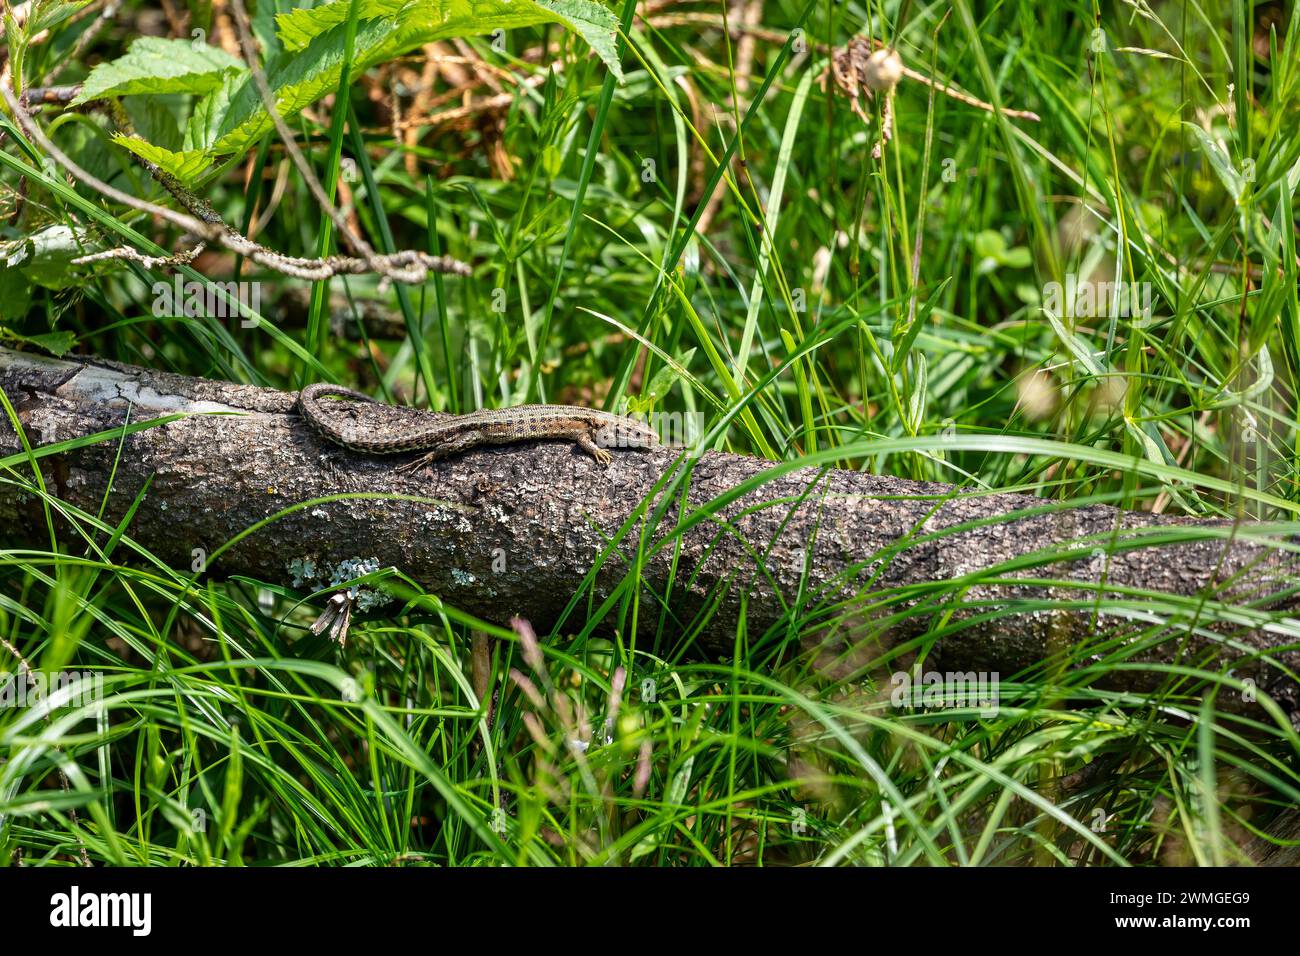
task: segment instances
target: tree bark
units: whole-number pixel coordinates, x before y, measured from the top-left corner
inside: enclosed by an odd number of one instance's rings
[[[244,575],[313,592],[359,566],[394,567],[453,605],[495,622],[522,614],[538,628],[580,629],[588,612],[626,585],[639,536],[655,542],[684,517],[697,523],[651,555],[640,569],[639,631],[688,637],[706,654],[731,650],[742,615],[750,642],[798,627],[800,640],[841,673],[912,637],[939,633],[928,660],[946,669],[996,671],[1006,677],[1096,632],[1114,635],[1152,625],[1095,614],[1098,591],[1137,587],[1176,598],[1208,595],[1240,606],[1244,625],[1229,636],[1170,622],[1166,641],[1137,655],[1139,661],[1240,660],[1234,676],[1250,678],[1294,715],[1298,688],[1283,668],[1300,669],[1294,635],[1259,626],[1260,609],[1296,601],[1267,597],[1295,586],[1296,557],[1265,542],[1213,537],[1110,551],[1111,538],[1187,525],[1223,529],[1223,524],[1124,512],[1102,506],[1047,511],[1047,502],[1025,495],[960,493],[951,487],[839,470],[797,469],[738,455],[704,452],[670,502],[660,523],[647,531],[636,523],[594,575],[594,601],[563,615],[595,561],[680,455],[674,448],[617,451],[608,470],[566,443],[547,442],[477,450],[413,474],[398,474],[395,460],[358,454],[321,442],[295,414],[295,394],[158,372],[105,361],[59,361],[0,349],[0,381],[32,446],[49,445],[177,412],[188,417],[127,436],[118,459],[118,437],[39,459],[50,493],[92,514],[98,512],[112,474],[104,520],[115,524],[151,480],[127,534],[173,567],[191,568],[197,548],[209,555],[246,528],[291,508],[220,555],[205,571],[214,576]],[[952,579],[1076,541],[1077,557],[1048,565],[1005,568],[999,578],[1057,578],[1080,586],[980,582],[927,608],[925,585]],[[47,547],[46,516],[39,500],[12,483],[0,484],[0,534],[11,541]],[[374,425],[431,414],[382,405],[341,404],[338,411]],[[1106,677],[1109,686],[1141,690],[1159,683],[1161,675],[1125,670]],[[22,452],[20,439],[7,420],[0,422],[0,456]],[[733,500],[728,493],[772,468],[775,476]],[[1011,604],[1021,610],[980,622],[979,613]],[[1168,611],[1154,598],[1146,600],[1157,620]],[[336,495],[360,496],[293,506]],[[936,540],[930,534],[968,524]],[[619,623],[617,607],[604,626]]]

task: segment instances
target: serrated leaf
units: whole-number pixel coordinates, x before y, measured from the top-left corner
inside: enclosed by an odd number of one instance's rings
[[[394,0],[361,0],[361,18],[354,41],[353,75],[437,40],[486,34],[498,29],[511,29],[551,22],[560,23],[582,36],[616,76],[622,77],[615,46],[617,20],[608,9],[589,0],[409,0],[392,13]],[[282,116],[289,117],[337,87],[343,60],[345,28],[351,0],[336,0],[319,7],[292,11],[277,18],[286,52],[266,64],[265,70]],[[259,139],[272,125],[252,78],[246,75],[231,93],[229,107],[210,142],[202,144],[217,154],[237,152]]]
[[[227,72],[218,86],[200,99],[196,104],[185,129],[182,148],[186,150],[207,151],[212,155],[210,147],[217,141],[224,121],[230,110],[232,98],[244,84],[244,76],[234,72]]]
[[[57,357],[61,357],[72,349],[76,343],[76,336],[71,331],[58,331],[30,336],[21,334],[0,324],[0,342],[35,346]],[[21,317],[21,312],[10,316],[0,310],[0,316],[13,317]]]
[[[186,92],[202,95],[185,127],[182,151],[164,150],[137,140],[121,144],[188,183],[203,173],[217,156],[239,152],[258,140],[273,126],[255,83],[240,61],[213,47],[195,46],[187,40],[137,39],[125,56],[94,69],[76,103],[109,95]],[[622,78],[616,50],[617,19],[608,9],[590,0],[361,0],[362,21],[355,36],[352,75],[434,41],[553,22],[578,33],[616,76]],[[270,57],[264,68],[279,113],[287,119],[337,88],[343,63],[344,34],[351,0],[333,0],[318,7],[297,9],[276,16],[284,51]]]
[[[284,49],[278,34],[276,18],[295,9],[311,5],[303,0],[258,0],[251,12],[251,28],[258,45],[263,52],[264,60],[268,60],[282,53]]]
[[[498,29],[509,29],[549,22],[562,23],[581,36],[616,76],[621,76],[615,45],[617,20],[609,10],[591,0],[441,0],[360,0],[359,20],[387,19],[401,31],[414,30],[420,34],[410,39],[408,49],[442,38],[484,35]],[[301,51],[323,34],[347,23],[353,0],[333,0],[317,7],[296,9],[276,16],[280,42],[288,52]]]
[[[192,183],[197,181],[210,165],[209,155],[204,151],[173,151],[147,142],[137,136],[126,136],[120,133],[114,135],[112,139],[114,143],[157,166],[183,183]]]
[[[278,38],[286,51],[301,51],[316,37],[337,26],[347,22],[353,0],[334,0],[314,7],[300,8],[275,15]],[[399,19],[404,9],[415,5],[409,0],[362,0],[358,5],[358,16],[361,21],[384,17]]]
[[[87,78],[80,93],[71,103],[76,105],[109,96],[167,93],[205,93],[217,87],[226,71],[245,71],[242,62],[219,48],[186,40],[155,37],[140,37],[132,43],[126,54],[112,61],[96,66]]]
[[[58,331],[25,337],[25,341],[42,349],[57,357],[61,357],[70,351],[76,343],[76,335],[70,331]]]
[[[552,22],[561,24],[579,34],[617,77],[622,77],[616,53],[617,20],[608,9],[590,0],[409,0],[393,12],[395,0],[361,0],[362,21],[354,39],[353,75],[437,40],[486,34],[498,29],[512,29]],[[342,65],[345,29],[350,0],[336,0],[318,7],[293,11],[276,18],[285,52],[266,63],[265,70],[280,113],[287,118],[337,88]],[[214,155],[237,152],[259,139],[272,125],[251,76],[243,76],[229,95],[228,108],[215,126],[209,122],[210,141],[193,145],[208,148]]]
[[[182,149],[183,128],[182,124],[188,109],[185,96],[178,94],[167,94],[158,96],[134,96],[126,98],[122,104],[131,121],[134,132],[147,142],[173,150]]]
[[[306,49],[277,57],[263,66],[268,85],[275,95],[277,111],[286,119],[338,87],[344,52],[343,29],[317,36]],[[259,139],[274,126],[264,107],[257,85],[250,75],[244,75],[228,85],[222,94],[227,100],[224,111],[212,113],[207,123],[209,142],[193,144],[209,149],[214,155],[239,152]],[[401,29],[393,22],[374,20],[359,26],[354,45],[353,75],[384,58],[388,46]]]

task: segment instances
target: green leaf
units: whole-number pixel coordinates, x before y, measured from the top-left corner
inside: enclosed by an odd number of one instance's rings
[[[1221,181],[1234,200],[1240,201],[1245,191],[1245,182],[1242,176],[1234,167],[1227,151],[1200,126],[1185,122],[1184,126],[1190,131]]]
[[[665,365],[656,372],[649,385],[646,394],[649,399],[656,400],[665,397],[672,387],[680,377],[676,369],[669,365]]]
[[[377,63],[388,61],[436,40],[487,34],[499,29],[512,29],[552,22],[562,24],[580,35],[618,78],[622,76],[616,53],[617,20],[608,9],[590,0],[411,0],[400,4],[393,0],[361,0],[362,22],[357,29],[352,67],[353,76]],[[281,115],[288,117],[337,88],[342,64],[345,22],[351,0],[336,0],[315,8],[295,10],[277,17],[284,54],[272,58],[264,67]],[[191,146],[209,149],[214,155],[238,152],[259,139],[272,126],[252,77],[242,73],[228,94],[228,107],[219,117],[210,109],[205,128],[210,139],[202,143],[195,138]]]
[[[130,119],[134,132],[147,142],[173,150],[183,149],[183,122],[189,111],[189,97],[182,94],[164,94],[157,96],[131,96],[123,99],[122,104]]]
[[[208,150],[220,135],[221,126],[230,110],[232,98],[245,82],[244,75],[233,72],[227,72],[218,86],[198,101],[184,131],[183,148],[187,150]]]
[[[911,323],[898,339],[891,367],[895,374],[900,371],[921,329],[926,326],[939,298],[952,280],[952,276],[948,276],[943,279],[917,311]]]
[[[991,272],[1001,266],[1012,268],[1026,268],[1032,264],[1032,255],[1026,247],[1019,246],[1008,249],[1002,235],[994,230],[984,230],[976,235],[973,242],[973,248],[979,260],[977,269],[980,274]]]
[[[241,62],[214,47],[192,45],[188,40],[137,39],[125,56],[94,69],[76,103],[101,97],[143,93],[184,92],[202,95],[186,125],[182,152],[156,150],[147,156],[139,141],[121,144],[187,182],[200,175],[216,156],[239,152],[257,141],[273,126],[254,81]],[[617,20],[607,8],[589,0],[360,0],[362,22],[358,25],[351,68],[353,76],[375,64],[388,61],[436,40],[476,35],[552,22],[563,25],[583,37],[615,76],[622,78],[616,51]],[[342,67],[344,35],[351,0],[333,0],[317,7],[296,9],[276,16],[282,52],[270,56],[264,68],[279,113],[286,119],[337,88]]]
[[[252,33],[262,53],[264,61],[268,61],[281,54],[284,49],[278,33],[276,18],[295,9],[313,5],[303,0],[258,0],[250,12]]]
[[[186,40],[154,37],[141,37],[133,42],[125,55],[94,68],[73,103],[75,105],[110,96],[168,93],[205,93],[217,87],[226,71],[245,71],[242,62],[219,48]]]
[[[30,307],[32,284],[18,269],[0,269],[0,321],[17,321],[25,316]],[[0,325],[0,335],[4,335],[7,331]]]
[[[112,137],[113,142],[152,163],[184,183],[192,183],[198,180],[210,165],[209,155],[204,151],[174,151],[151,144],[136,136],[127,136],[119,133]]]
[[[605,7],[591,0],[488,0],[484,3],[465,0],[361,0],[359,15],[362,20],[387,19],[401,31],[417,31],[404,48],[409,49],[437,39],[489,34],[497,29],[509,29],[549,22],[560,23],[582,36],[616,76],[621,76],[614,43],[618,19]],[[301,51],[322,34],[345,23],[348,17],[351,0],[334,0],[313,8],[300,8],[276,17],[280,40],[287,52]]]
[[[275,16],[279,41],[288,52],[302,50],[316,37],[347,21],[352,0],[335,0],[315,7],[298,8]],[[408,0],[363,0],[358,5],[358,16],[362,21],[383,17],[399,19],[407,7],[416,6]]]
[[[1091,376],[1100,377],[1103,373],[1089,345],[1068,329],[1060,319],[1049,309],[1043,307],[1042,312],[1047,318],[1054,332],[1066,348]]]
[[[627,396],[628,411],[634,414],[649,412],[655,403],[665,397],[682,375],[682,370],[689,365],[696,350],[692,347],[684,354],[679,362],[667,364],[657,370],[642,396]]]
[[[42,31],[47,30],[67,19],[87,4],[91,0],[54,0],[54,2],[42,4],[32,3],[33,9],[32,17],[27,26],[30,35],[34,35]]]
[[[21,271],[27,282],[55,289],[65,288],[72,259],[87,253],[92,247],[84,231],[78,232],[63,224],[54,224],[36,233],[10,242],[0,242],[0,266],[5,270]]]
[[[557,145],[553,143],[547,143],[543,148],[541,156],[541,163],[543,171],[548,179],[553,179],[558,176],[562,168],[563,154]]]
[[[1032,255],[1027,247],[1021,246],[1016,246],[1007,251],[1002,260],[1003,264],[1010,268],[1026,268],[1032,265]]]
[[[65,330],[25,337],[25,341],[42,349],[57,357],[61,357],[70,351],[76,343],[76,337],[73,332]]]
[[[1000,262],[1006,250],[1005,240],[997,230],[984,230],[976,235],[973,242],[975,254],[982,259],[988,258]]]
[[[1017,283],[1014,289],[1014,293],[1022,303],[1032,306],[1037,306],[1042,300],[1042,293],[1038,287],[1027,283]]]
[[[59,331],[29,336],[21,334],[0,324],[0,342],[21,345],[31,345],[48,352],[57,357],[61,357],[73,348],[76,343],[76,336],[71,331]]]

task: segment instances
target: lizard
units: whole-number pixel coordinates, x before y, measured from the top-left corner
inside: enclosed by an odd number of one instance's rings
[[[322,398],[338,397],[371,403],[375,400],[359,392],[324,382],[305,386],[298,395],[298,412],[315,432],[332,443],[365,454],[379,455],[424,451],[425,455],[397,469],[399,473],[415,471],[430,463],[480,447],[538,440],[567,440],[579,446],[603,468],[613,460],[608,448],[649,448],[659,444],[655,431],[644,422],[599,410],[567,405],[524,405],[443,416],[424,424],[376,429],[344,424],[323,411]]]

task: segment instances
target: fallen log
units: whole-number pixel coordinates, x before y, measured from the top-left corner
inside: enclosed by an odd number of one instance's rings
[[[607,470],[568,444],[545,442],[476,450],[409,475],[397,472],[398,459],[363,456],[323,442],[298,418],[294,393],[188,377],[98,360],[61,361],[0,349],[0,383],[32,448],[99,436],[95,442],[38,458],[49,493],[75,507],[117,523],[148,484],[127,531],[133,540],[175,568],[190,568],[199,554],[214,556],[206,575],[242,575],[315,593],[363,568],[393,568],[451,605],[497,623],[521,614],[539,630],[632,629],[627,603],[637,598],[637,634],[689,641],[703,653],[729,653],[743,619],[749,642],[795,636],[838,676],[924,646],[937,667],[1011,674],[1093,637],[1142,643],[1130,659],[1158,664],[1207,663],[1233,672],[1219,701],[1232,710],[1261,692],[1296,715],[1299,624],[1291,617],[1300,587],[1295,548],[1285,537],[1248,526],[1126,512],[1100,505],[1067,509],[1028,495],[982,493],[843,470],[792,466],[716,451],[691,457],[674,448],[618,451]],[[39,498],[13,480],[0,484],[0,533],[8,543],[48,544],[47,516]],[[384,404],[340,405],[361,424],[390,424],[430,414]],[[1101,674],[1102,685],[1135,691],[1157,686],[1165,676],[1155,667]],[[13,475],[28,474],[23,441],[7,419],[0,427],[0,451]],[[1108,598],[1139,595],[1148,611],[1137,619],[1115,615]],[[1198,624],[1204,601],[1232,606],[1212,627]]]

